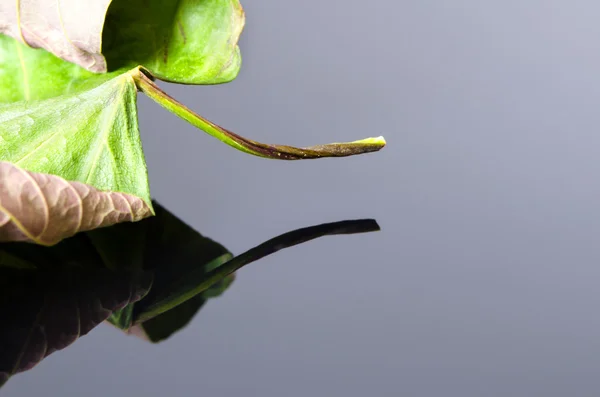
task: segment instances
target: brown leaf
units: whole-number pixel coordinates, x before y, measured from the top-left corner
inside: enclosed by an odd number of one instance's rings
[[[34,48],[42,48],[65,60],[75,63],[93,72],[106,72],[107,68],[106,61],[101,51],[102,30],[107,10],[111,0],[0,0],[0,33],[8,35]]]
[[[8,162],[0,162],[0,242],[13,241],[25,241],[45,245],[53,245],[65,238],[80,232],[129,221],[137,221],[152,215],[152,210],[141,198],[128,194],[113,192],[103,192],[83,183],[67,181],[57,176],[26,171]]]

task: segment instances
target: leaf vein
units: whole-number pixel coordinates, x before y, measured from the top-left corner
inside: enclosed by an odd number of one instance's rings
[[[100,135],[100,139],[102,143],[108,142],[108,137],[114,124],[114,120],[117,113],[121,104],[119,103],[114,103],[112,111],[110,117],[103,119],[104,123],[103,130]],[[104,145],[101,144],[96,151],[89,170],[85,179],[86,183],[89,183],[91,176],[97,167],[98,165],[100,156],[103,150],[102,149]],[[126,84],[122,84],[120,88],[119,93],[116,100],[122,102],[123,91],[124,91]]]
[[[29,80],[22,49],[21,48],[21,44],[16,41],[14,41],[17,50],[17,54],[20,62],[22,72],[23,80],[23,92],[25,100],[30,100],[30,91]]]

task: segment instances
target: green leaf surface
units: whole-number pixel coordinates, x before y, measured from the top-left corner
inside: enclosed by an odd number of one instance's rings
[[[211,84],[227,82],[235,78],[239,71],[241,59],[237,42],[244,25],[244,12],[238,0],[108,0],[63,0],[59,2],[48,0],[22,0],[15,2],[4,0],[0,5],[0,34],[5,34],[33,48],[42,48],[65,60],[95,73],[103,73],[109,70],[113,71],[123,67],[131,68],[143,65],[163,80],[191,84]],[[26,59],[19,54],[20,62]]]
[[[136,71],[121,74],[89,90],[80,90],[49,99],[30,101],[20,101],[0,106],[0,160],[10,162],[29,171],[60,176],[66,180],[82,182],[101,190],[125,193],[141,198],[151,207],[147,170],[139,133],[136,108],[137,90],[132,74]]]
[[[234,148],[258,156],[274,159],[291,160],[348,156],[377,151],[386,145],[382,137],[369,138],[347,143],[337,143],[298,148],[285,145],[264,144],[240,136],[201,117],[159,89],[153,82],[154,78],[186,84],[215,84],[233,80],[239,71],[240,57],[237,42],[244,25],[244,14],[238,0],[114,0],[109,8],[105,25],[102,49],[109,61],[110,73],[95,74],[43,50],[30,48],[11,37],[0,35],[0,105],[0,135],[0,161],[10,162],[28,171],[59,176],[69,181],[81,182],[100,190],[129,194],[142,199],[151,207],[146,166],[138,130],[136,97],[138,88],[168,110]],[[107,4],[105,0],[94,0],[90,12],[103,11]],[[38,11],[52,15],[57,11],[51,7],[41,7]],[[29,0],[29,6],[37,1],[49,5],[46,0]],[[70,14],[65,20],[75,21]],[[67,26],[61,32],[67,35]]]
[[[123,72],[99,74],[92,73],[77,65],[61,59],[49,52],[42,49],[33,49],[8,36],[0,34],[0,103],[10,103],[25,100],[35,100],[51,98],[65,94],[84,91],[93,88]]]
[[[240,51],[237,43],[244,26],[244,12],[238,0],[113,0],[107,14],[103,36],[103,52],[107,60],[109,69],[130,68],[142,65],[160,80],[189,84],[212,84],[223,83],[233,80],[238,74],[241,63]]]

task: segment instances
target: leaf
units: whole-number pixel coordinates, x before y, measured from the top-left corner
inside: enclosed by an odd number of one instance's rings
[[[45,245],[52,245],[79,232],[127,221],[136,221],[151,215],[151,208],[141,199],[127,194],[112,192],[102,192],[90,186],[76,182],[69,182],[57,176],[29,172],[6,162],[0,162],[0,241],[25,241]]]
[[[106,62],[101,53],[101,37],[106,12],[111,0],[59,0],[0,0],[0,32],[13,37],[34,48],[43,48],[66,60],[74,63],[94,72],[106,72]]]
[[[237,43],[245,22],[244,12],[238,0],[175,0],[171,1],[149,0],[113,0],[107,14],[103,36],[104,51],[110,71],[121,68],[131,68],[142,65],[160,80],[189,84],[213,84],[229,82],[237,76],[241,63],[240,51]]]
[[[29,171],[59,176],[70,181],[78,181],[103,191],[113,191],[141,198],[152,212],[146,164],[139,134],[137,115],[137,89],[131,75],[138,71],[120,71],[110,74],[92,74],[45,51],[28,48],[8,37],[0,35],[0,77],[8,75],[8,79],[0,79],[0,100],[10,104],[0,105],[0,161],[11,162]],[[11,88],[11,84],[18,86],[18,76],[28,70],[42,73],[42,78],[35,78],[26,91]],[[23,54],[23,70],[13,71],[16,52]],[[44,77],[47,72],[52,74]]]
[[[137,88],[168,110],[234,148],[261,157],[290,160],[348,156],[377,151],[386,145],[382,136],[346,143],[337,143],[300,148],[283,145],[264,144],[242,137],[203,118],[169,96],[153,84],[154,73],[161,79],[185,83],[216,83],[228,81],[235,77],[239,68],[239,52],[237,40],[244,23],[243,11],[237,0],[221,0],[161,2],[152,0],[116,0],[109,12],[113,27],[104,30],[112,39],[112,53],[116,64],[129,65],[133,69],[119,69],[107,74],[94,74],[41,50],[31,49],[6,36],[0,36],[0,101],[7,104],[0,107],[0,161],[11,162],[29,171],[60,176],[70,181],[78,181],[104,191],[114,191],[140,197],[151,208],[147,171],[138,130],[136,102]],[[147,63],[148,68],[140,67],[138,63]]]
[[[97,73],[116,70],[123,67],[132,68],[143,65],[162,80],[191,84],[212,84],[228,82],[236,77],[240,69],[241,57],[237,42],[244,26],[244,12],[238,0],[178,0],[165,2],[160,0],[62,0],[58,2],[51,0],[24,0],[18,1],[0,0],[0,32],[12,37],[34,48],[42,48],[65,60]],[[25,60],[22,54],[18,54],[20,64]],[[22,52],[22,48],[17,47],[17,53]]]
[[[47,356],[70,345],[106,319],[112,312],[140,299],[147,293],[152,281],[151,273],[114,272],[104,269],[86,269],[84,265],[82,269],[70,269],[59,271],[22,270],[0,267],[0,386],[7,381],[10,376],[31,369]]]
[[[42,49],[32,49],[10,37],[0,34],[0,103],[10,103],[25,100],[34,100],[51,98],[70,93],[84,91],[95,87],[123,72],[123,71],[101,74],[92,73],[77,65],[63,60]]]
[[[121,192],[139,197],[151,208],[146,165],[139,133],[136,108],[136,87],[131,72],[122,74],[88,91],[70,93],[54,98],[36,101],[22,101],[0,106],[0,160],[10,162],[29,171],[57,175],[71,181],[79,181],[101,190]]]

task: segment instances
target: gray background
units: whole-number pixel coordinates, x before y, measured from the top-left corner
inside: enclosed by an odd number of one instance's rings
[[[266,142],[306,145],[385,135],[389,144],[382,152],[355,158],[301,162],[275,162],[241,154],[191,127],[144,98],[140,98],[140,123],[155,197],[201,232],[237,253],[292,228],[351,218],[374,217],[380,222],[382,233],[326,238],[276,254],[241,271],[227,294],[209,303],[190,326],[165,343],[153,346],[103,325],[64,351],[50,356],[36,368],[9,381],[0,394],[8,396],[190,396],[199,395],[222,396],[597,396],[600,392],[600,318],[598,311],[600,268],[600,138],[600,6],[593,0],[418,1],[246,0],[247,25],[242,37],[243,67],[239,79],[227,85],[208,87],[164,86],[167,91],[208,118],[245,136]]]

